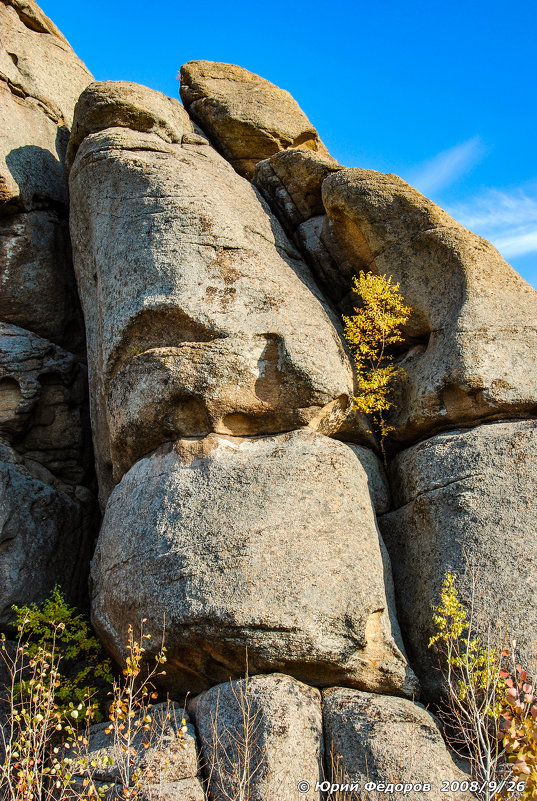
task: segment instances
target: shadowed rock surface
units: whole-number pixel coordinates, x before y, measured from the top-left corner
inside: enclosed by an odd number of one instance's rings
[[[6,628],[12,620],[11,605],[41,601],[58,582],[71,602],[86,608],[90,548],[98,523],[95,502],[89,488],[93,482],[93,461],[89,423],[83,321],[72,268],[68,224],[68,198],[64,161],[75,101],[92,77],[58,30],[32,0],[0,1],[0,271],[0,439],[2,450],[0,528],[0,628]]]
[[[87,591],[86,586],[90,548],[97,521],[94,497],[86,487],[65,485],[39,463],[21,457],[10,447],[0,443],[0,629],[7,630],[13,622],[12,604],[22,605],[44,599],[56,583],[61,586],[70,602],[84,609],[87,605]]]

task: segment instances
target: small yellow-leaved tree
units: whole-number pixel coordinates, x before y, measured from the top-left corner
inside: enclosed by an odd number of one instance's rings
[[[354,278],[353,289],[361,301],[361,306],[355,308],[353,315],[343,317],[345,337],[352,353],[356,370],[357,392],[354,401],[354,408],[372,417],[381,438],[381,444],[384,454],[383,439],[394,428],[386,423],[384,413],[394,405],[390,397],[394,381],[404,371],[395,364],[392,349],[394,345],[403,341],[401,329],[410,316],[411,309],[404,304],[399,285],[389,277],[362,272]]]
[[[516,660],[516,641],[509,650],[501,642],[505,636],[490,624],[486,631],[480,630],[475,619],[476,576],[471,574],[471,591],[467,602],[460,601],[456,575],[447,573],[442,587],[439,605],[433,607],[433,620],[436,630],[429,643],[443,656],[446,685],[445,705],[441,715],[446,725],[450,744],[459,754],[469,760],[472,780],[469,788],[479,799],[517,799],[521,801],[534,801],[537,797],[537,707],[535,682]]]

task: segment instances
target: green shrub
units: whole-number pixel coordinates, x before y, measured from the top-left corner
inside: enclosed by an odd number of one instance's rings
[[[59,659],[58,682],[55,692],[55,701],[59,710],[67,716],[71,715],[73,707],[78,708],[81,703],[81,716],[85,717],[87,712],[91,712],[91,718],[98,723],[102,718],[97,699],[99,689],[110,685],[113,680],[110,660],[105,657],[101,644],[92,633],[88,623],[82,614],[68,604],[60,588],[56,586],[49,597],[41,605],[33,604],[29,606],[14,607],[18,632],[23,634],[23,640],[27,645],[27,657],[31,659],[45,649],[50,649],[54,641],[56,653]],[[24,693],[29,690],[24,681],[16,689]]]

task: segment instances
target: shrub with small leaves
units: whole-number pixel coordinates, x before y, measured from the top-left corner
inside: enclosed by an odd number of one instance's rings
[[[527,673],[520,664],[514,664],[511,670],[502,669],[501,674],[505,684],[505,694],[502,700],[502,708],[501,712],[502,722],[503,744],[514,774],[525,782],[525,788],[520,797],[526,801],[537,798],[537,702],[535,692],[535,680],[531,680]],[[509,656],[509,651],[505,650],[502,655]]]
[[[34,604],[27,606],[14,606],[18,631],[24,630],[24,639],[29,657],[34,657],[43,649],[49,649],[53,640],[59,661],[57,684],[55,692],[55,702],[60,710],[68,718],[85,717],[89,704],[92,719],[97,722],[103,719],[96,699],[99,690],[111,684],[113,680],[112,670],[110,660],[105,657],[101,644],[92,633],[88,623],[82,614],[68,604],[60,588],[56,586],[49,597],[40,605]]]
[[[132,625],[128,626],[127,656],[122,681],[114,681],[112,693],[113,698],[109,714],[109,724],[105,732],[113,736],[113,740],[123,757],[118,766],[121,777],[124,798],[133,801],[139,797],[140,789],[144,779],[143,771],[136,765],[137,750],[135,740],[140,731],[146,733],[143,747],[148,748],[151,742],[152,718],[150,705],[158,696],[153,683],[154,679],[165,674],[161,667],[166,661],[166,649],[162,643],[160,650],[156,656],[154,665],[142,676],[145,650],[144,642],[152,636],[144,632],[145,619],[140,622],[139,638],[136,638]]]
[[[478,797],[488,799],[501,797],[528,801],[537,799],[537,702],[535,696],[535,684],[516,660],[516,641],[510,651],[500,643],[507,635],[489,624],[486,632],[477,628],[474,603],[477,586],[475,573],[471,575],[471,590],[468,605],[460,599],[456,574],[448,573],[444,580],[438,605],[433,606],[433,621],[437,632],[430,638],[429,647],[435,647],[443,657],[446,686],[445,704],[440,711],[451,746],[470,763],[472,778],[477,779]]]

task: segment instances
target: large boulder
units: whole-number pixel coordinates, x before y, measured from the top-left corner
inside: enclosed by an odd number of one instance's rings
[[[181,67],[181,97],[190,115],[210,137],[213,143],[240,174],[248,178],[252,177],[256,163],[284,149],[297,147],[328,154],[316,131],[291,95],[268,81],[245,69],[234,65],[207,61],[192,61]]]
[[[340,784],[352,783],[359,784],[365,797],[374,801],[388,797],[385,789],[363,789],[367,783],[392,787],[389,795],[393,794],[395,785],[402,785],[397,794],[413,801],[420,801],[425,797],[433,801],[460,801],[474,797],[469,793],[450,789],[453,782],[465,782],[467,787],[471,778],[455,764],[447,748],[436,720],[422,705],[406,699],[362,692],[346,688],[335,687],[323,691],[323,716],[326,757],[330,782]],[[424,792],[423,787],[430,784],[430,789]]]
[[[77,150],[85,137],[111,127],[123,127],[143,132],[155,134],[165,142],[180,144],[185,135],[194,134],[194,127],[187,113],[179,101],[158,92],[128,81],[105,81],[91,83],[78,100],[76,114],[69,141],[67,163],[68,170],[72,166]]]
[[[502,258],[492,245],[464,228],[437,206],[396,176],[359,169],[345,169],[328,176],[322,183],[322,198],[342,253],[347,256],[338,260],[350,290],[352,274],[362,269],[392,276],[401,286],[401,293],[413,312],[406,328],[408,354],[401,363],[407,374],[389,421],[396,427],[392,437],[401,442],[409,442],[448,427],[502,417],[523,417],[533,414],[537,408],[537,375],[527,367],[532,363],[537,346],[537,293]]]
[[[80,145],[70,174],[72,235],[76,270],[85,314],[88,339],[90,382],[99,478],[103,498],[135,461],[167,440],[216,432],[240,436],[272,433],[307,426],[329,435],[337,432],[349,410],[353,387],[352,367],[341,341],[339,322],[326,305],[302,260],[256,191],[200,136],[193,137],[185,114],[182,143],[165,141],[158,133],[147,133],[148,124],[139,111],[144,102],[149,116],[162,99],[151,90],[137,86],[134,101],[137,113],[125,114],[133,85],[108,84],[87,89],[77,105],[74,128],[86,131],[93,96],[100,112],[91,118],[91,131],[99,120],[118,126],[87,135]],[[119,92],[124,102],[114,118]],[[103,107],[109,94],[110,108],[105,115]],[[143,127],[142,132],[123,125]]]
[[[534,565],[537,559],[537,540],[535,536],[535,518],[537,507],[537,421],[489,423],[466,431],[444,432],[408,449],[396,457],[390,471],[395,510],[380,517],[380,524],[392,561],[399,619],[411,661],[430,697],[437,695],[441,683],[437,655],[427,647],[434,630],[431,606],[438,603],[443,581],[448,571],[458,575],[460,588],[468,600],[472,589],[468,568],[476,574],[474,617],[476,628],[485,633],[491,620],[517,640],[520,661],[530,669],[537,658],[537,618]]]
[[[252,677],[215,686],[192,700],[188,708],[195,721],[200,741],[205,774],[208,780],[208,791],[211,801],[226,798],[244,798],[250,801],[296,801],[297,787],[306,780],[311,788],[299,796],[306,801],[319,801],[321,795],[315,786],[322,780],[323,734],[320,692],[285,675],[273,674]]]
[[[64,484],[38,463],[20,456],[10,447],[0,442],[0,631],[12,626],[14,615],[11,608],[13,604],[21,605],[44,601],[56,584],[61,586],[68,600],[82,608],[86,607],[87,592],[85,587],[90,551],[97,521],[94,499],[87,487]]]
[[[110,496],[92,565],[93,623],[104,643],[119,662],[126,657],[127,625],[145,617],[153,638],[146,648],[149,656],[158,649],[163,624],[168,648],[165,683],[176,693],[201,690],[244,673],[246,657],[251,673],[280,671],[316,686],[340,683],[370,690],[412,695],[417,688],[401,649],[398,626],[386,596],[392,594],[390,569],[376,526],[366,471],[361,465],[359,451],[337,441],[305,430],[263,438],[234,438],[213,434],[201,440],[183,440],[164,446],[132,467]]]

